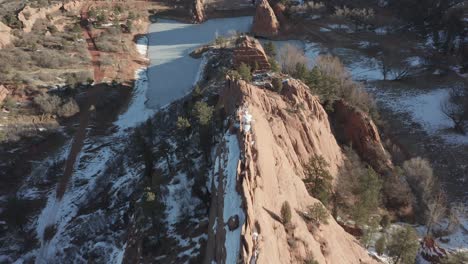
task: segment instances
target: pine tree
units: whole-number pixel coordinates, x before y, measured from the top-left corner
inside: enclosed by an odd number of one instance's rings
[[[370,215],[377,210],[380,203],[380,192],[382,188],[382,182],[379,176],[372,168],[368,168],[366,172],[362,174],[359,178],[359,183],[357,187],[356,193],[358,197],[358,200],[353,211],[353,217],[356,222],[362,224],[367,224],[369,219]]]
[[[309,161],[305,168],[306,177],[305,182],[308,188],[309,193],[314,197],[320,200],[324,205],[328,204],[330,197],[332,193],[332,182],[333,178],[327,169],[328,164],[322,156],[316,156],[314,155]]]
[[[389,256],[393,258],[395,264],[414,264],[419,246],[418,237],[416,231],[410,226],[406,226],[406,227],[393,233],[389,241],[388,248],[387,246]]]
[[[264,50],[267,55],[272,58],[275,58],[277,54],[276,47],[271,41],[267,41],[269,42],[265,43]]]

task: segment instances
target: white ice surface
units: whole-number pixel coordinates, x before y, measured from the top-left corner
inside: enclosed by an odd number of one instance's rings
[[[148,69],[149,87],[147,94],[148,101],[147,106],[154,109],[164,106],[188,93],[192,88],[194,81],[197,77],[201,60],[192,58],[189,55],[194,49],[215,39],[216,36],[227,35],[233,31],[246,32],[250,30],[252,21],[252,17],[239,17],[233,18],[213,19],[201,24],[188,24],[162,19],[150,26],[149,31],[149,47],[148,54],[151,64]]]

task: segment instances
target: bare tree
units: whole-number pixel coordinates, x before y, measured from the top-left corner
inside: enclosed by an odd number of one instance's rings
[[[447,208],[446,209],[445,195],[440,192],[434,196],[428,204],[428,216],[426,224],[427,229],[426,234],[427,235],[431,234],[433,230],[433,225],[437,223],[445,216]]]
[[[308,63],[308,59],[305,55],[303,50],[294,45],[289,44],[285,44],[280,50],[280,63],[282,71],[285,73],[291,74],[295,72],[296,69],[296,65],[302,65],[300,64],[307,65]]]
[[[441,103],[440,108],[444,115],[448,118],[453,122],[454,126],[453,125],[454,130],[461,134],[466,134],[465,128],[465,124],[468,119],[468,90],[462,86],[453,86],[450,90],[448,98]]]

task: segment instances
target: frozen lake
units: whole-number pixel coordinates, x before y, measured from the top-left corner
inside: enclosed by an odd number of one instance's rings
[[[234,34],[236,31],[241,32],[249,32],[252,22],[252,17],[238,17],[234,18],[215,19],[209,20],[202,24],[189,24],[168,20],[162,19],[150,26],[148,36],[149,43],[148,52],[148,57],[150,61],[148,72],[149,87],[146,93],[147,101],[146,105],[150,108],[155,109],[162,107],[183,96],[190,92],[193,86],[196,82],[201,62],[201,59],[195,59],[189,56],[190,52],[201,45],[213,41],[217,36]]]

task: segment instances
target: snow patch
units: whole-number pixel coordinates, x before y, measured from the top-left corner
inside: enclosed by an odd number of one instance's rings
[[[241,227],[245,220],[245,215],[242,206],[242,199],[236,189],[237,181],[237,169],[240,158],[241,152],[239,147],[239,143],[235,134],[230,134],[228,130],[224,137],[227,147],[227,160],[223,161],[225,170],[224,173],[224,199],[223,218],[225,222],[232,216],[238,215],[239,219],[239,227],[231,232],[228,226],[225,227],[226,235],[225,241],[226,257],[225,263],[236,263],[239,253],[240,247]]]

